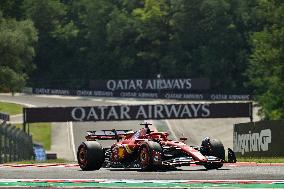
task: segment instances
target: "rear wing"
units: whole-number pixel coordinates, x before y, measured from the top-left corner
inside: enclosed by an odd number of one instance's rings
[[[130,135],[134,133],[132,130],[118,130],[112,129],[114,130],[109,130],[91,131],[87,131],[87,134],[86,139],[89,140],[97,140],[95,139],[102,140],[115,140],[119,141],[120,138]]]

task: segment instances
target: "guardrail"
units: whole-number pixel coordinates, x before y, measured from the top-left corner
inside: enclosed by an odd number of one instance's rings
[[[17,161],[29,160],[34,159],[33,144],[32,137],[18,128],[9,124],[7,124],[4,120],[4,122],[0,124],[0,163],[3,163]]]

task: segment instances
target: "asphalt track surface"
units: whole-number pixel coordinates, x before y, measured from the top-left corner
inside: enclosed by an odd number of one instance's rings
[[[284,166],[256,166],[247,165],[243,166],[225,166],[218,170],[210,170],[208,171],[201,166],[182,167],[172,171],[146,172],[142,172],[138,169],[101,169],[98,171],[81,171],[79,167],[17,167],[0,167],[0,177],[4,179],[48,179],[82,179],[80,178],[91,179],[95,178],[98,179],[142,179],[147,180],[190,179],[200,179],[205,180],[216,179],[220,180],[223,179],[241,179],[262,180],[271,179],[275,180],[284,178]],[[0,95],[0,101],[11,101],[38,106],[79,106],[102,105],[118,104],[122,102],[118,100],[106,99],[80,98],[65,98],[47,97],[25,96],[17,96],[13,97],[5,95]],[[140,128],[138,121],[126,121],[122,122],[106,122],[84,123],[73,123],[73,134],[75,149],[83,140],[84,142],[85,131],[89,130],[112,129],[136,129]],[[56,129],[60,128],[66,131],[66,123],[59,123],[52,127],[56,135]],[[164,103],[157,101],[136,101],[134,100],[127,103],[142,103],[146,104],[151,103]],[[55,145],[60,143],[68,146],[70,141],[65,141],[65,135],[61,141],[56,141]],[[172,120],[172,131],[176,132],[178,129],[178,124],[174,124],[175,120]],[[216,134],[216,136],[228,135],[231,131],[231,129]],[[74,156],[72,157],[72,148],[70,147],[65,154],[69,155],[74,161]],[[197,120],[192,120],[195,125],[200,122]],[[157,121],[158,124],[163,125],[163,121]],[[109,145],[112,143],[110,142],[102,144],[105,145]],[[189,134],[191,133],[184,130],[183,133]],[[183,125],[189,124],[183,120]],[[53,149],[58,150],[64,151],[64,149]],[[60,135],[55,138],[60,139]],[[211,124],[214,125],[213,119]],[[200,120],[201,122],[205,120]]]
[[[284,178],[284,166],[258,166],[252,165],[238,166],[234,166],[224,165],[221,169],[215,170],[207,170],[200,166],[181,167],[176,170],[168,171],[146,172],[142,172],[138,169],[125,169],[103,168],[99,170],[95,171],[81,171],[78,166],[72,167],[57,166],[45,167],[4,167],[0,168],[0,177],[3,179],[119,179],[152,180],[222,180],[280,180]]]

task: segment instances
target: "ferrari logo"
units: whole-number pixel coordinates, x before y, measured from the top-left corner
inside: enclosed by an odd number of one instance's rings
[[[118,150],[118,156],[119,158],[123,158],[124,156],[124,148],[123,147],[119,147]]]

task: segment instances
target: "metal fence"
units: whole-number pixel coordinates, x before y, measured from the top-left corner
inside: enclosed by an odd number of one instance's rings
[[[32,137],[18,128],[9,124],[7,124],[4,120],[4,122],[0,124],[0,163],[3,163],[17,161],[30,160],[34,158],[33,145]]]

